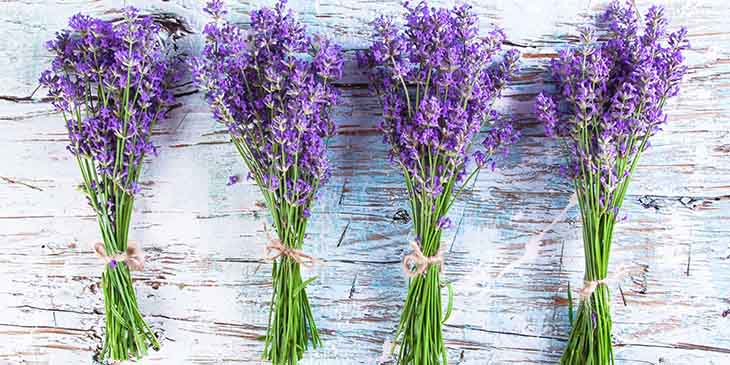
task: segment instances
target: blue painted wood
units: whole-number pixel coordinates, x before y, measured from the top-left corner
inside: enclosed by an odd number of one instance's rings
[[[629,220],[618,227],[613,262],[641,266],[644,272],[622,282],[625,305],[618,294],[614,300],[616,353],[619,364],[727,364],[730,360],[730,247],[728,243],[730,206],[728,122],[730,118],[730,49],[729,4],[723,1],[663,1],[672,25],[687,25],[693,46],[688,58],[690,70],[681,95],[667,107],[671,121],[643,158],[625,205]],[[555,364],[563,348],[569,328],[566,293],[568,284],[580,286],[583,267],[577,212],[572,208],[534,245],[529,244],[567,204],[571,188],[557,175],[558,147],[546,138],[530,113],[534,95],[546,86],[541,80],[547,60],[561,47],[575,39],[577,25],[590,21],[606,2],[506,0],[474,3],[485,28],[493,23],[504,27],[510,41],[523,52],[521,79],[511,84],[500,108],[518,118],[524,137],[498,171],[482,174],[473,189],[452,211],[452,220],[459,223],[445,240],[449,247],[445,277],[455,285],[455,311],[445,330],[452,364]],[[108,17],[120,2],[82,0],[71,3],[11,1],[0,6],[0,151],[0,236],[5,249],[0,254],[0,363],[90,364],[102,336],[102,299],[98,288],[100,265],[90,250],[98,235],[93,216],[76,190],[78,172],[66,152],[63,122],[42,98],[43,90],[32,95],[38,75],[50,59],[41,45],[77,10]],[[215,125],[200,94],[181,97],[181,106],[156,134],[161,156],[146,165],[142,195],[134,213],[132,238],[142,243],[150,257],[147,271],[135,275],[141,308],[163,339],[163,351],[151,354],[145,364],[259,363],[260,342],[255,339],[265,332],[270,267],[259,264],[265,238],[261,228],[266,216],[255,187],[246,182],[227,187],[228,175],[245,176],[246,171],[220,126]],[[320,277],[310,288],[317,318],[324,333],[325,348],[308,354],[304,364],[374,364],[379,359],[383,343],[393,335],[407,285],[398,263],[407,248],[410,226],[392,218],[406,204],[401,175],[387,163],[385,149],[375,128],[379,114],[378,102],[362,87],[364,81],[350,59],[337,114],[339,132],[330,145],[335,174],[315,208],[306,249],[327,262],[308,273]],[[366,46],[369,20],[381,13],[400,14],[398,1],[296,1],[290,3],[312,30],[327,33],[345,46],[351,59],[354,50]],[[131,2],[147,10],[176,13],[196,32],[207,22],[199,1]],[[232,1],[232,15],[245,24],[248,10],[266,1]],[[181,42],[193,52],[200,47],[200,37],[194,34]]]

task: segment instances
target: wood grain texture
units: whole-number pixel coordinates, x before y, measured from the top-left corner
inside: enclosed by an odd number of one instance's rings
[[[666,7],[672,26],[686,25],[693,45],[687,59],[690,69],[680,95],[668,105],[670,121],[641,161],[624,208],[629,219],[617,228],[612,264],[641,266],[643,272],[624,281],[613,299],[618,364],[730,364],[730,102],[730,3],[723,1],[657,1]],[[450,217],[458,224],[444,240],[449,247],[445,277],[454,284],[456,307],[445,331],[451,364],[556,364],[569,332],[566,288],[581,286],[583,260],[577,211],[571,208],[536,245],[529,244],[567,204],[571,187],[557,175],[558,147],[546,138],[530,112],[535,93],[548,86],[542,83],[546,62],[561,47],[576,40],[576,28],[604,8],[606,2],[501,0],[473,2],[484,29],[494,23],[504,28],[511,43],[523,52],[521,78],[512,83],[499,107],[519,120],[524,137],[497,171],[481,174],[473,189],[454,208]],[[103,334],[103,305],[99,287],[100,266],[90,247],[99,237],[94,217],[78,191],[79,173],[65,150],[66,137],[63,123],[37,89],[36,79],[50,60],[42,45],[78,10],[104,17],[121,6],[120,2],[82,0],[67,2],[9,0],[0,7],[0,191],[0,364],[92,364]],[[257,189],[247,182],[226,186],[227,176],[247,174],[221,127],[215,124],[201,95],[183,86],[181,104],[155,135],[161,156],[146,163],[130,237],[142,243],[149,257],[147,270],[134,275],[141,309],[163,341],[163,350],[151,354],[143,364],[258,364],[262,343],[255,339],[265,333],[271,267],[260,262],[266,217]],[[379,13],[400,14],[399,1],[290,1],[310,30],[329,34],[348,49],[348,73],[341,85],[343,96],[336,113],[340,131],[330,144],[334,175],[314,209],[306,249],[327,262],[306,274],[320,276],[309,288],[326,347],[307,354],[304,364],[376,364],[384,342],[393,335],[408,284],[398,265],[406,250],[411,226],[393,217],[407,205],[401,175],[386,162],[386,151],[375,129],[380,110],[351,61],[354,50],[367,46],[368,22]],[[207,20],[198,0],[131,1],[147,11],[176,13],[197,33]],[[234,15],[245,25],[248,11],[269,1],[237,1],[229,4]],[[180,42],[193,53],[201,46],[196,33]]]

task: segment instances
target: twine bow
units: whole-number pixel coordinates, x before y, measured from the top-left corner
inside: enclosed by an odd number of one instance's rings
[[[436,264],[440,266],[440,270],[443,270],[444,260],[443,251],[441,248],[434,256],[426,257],[421,250],[419,246],[416,242],[410,242],[412,252],[406,255],[403,259],[402,263],[405,274],[410,278],[412,278],[425,273],[429,266]],[[416,269],[410,269],[413,265]]]
[[[98,242],[94,244],[94,249],[98,257],[102,259],[106,264],[113,268],[120,262],[125,262],[131,271],[142,271],[144,268],[144,254],[141,248],[135,242],[129,242],[126,252],[118,253],[111,255],[107,255],[103,242]]]
[[[296,249],[282,244],[280,240],[271,236],[265,226],[263,227],[269,241],[265,247],[265,254],[263,259],[269,263],[273,262],[278,258],[284,256],[289,257],[300,265],[306,268],[310,268],[321,262],[316,258],[303,252],[302,250]]]
[[[618,282],[626,276],[632,273],[634,271],[622,266],[617,272],[610,274],[605,278],[597,280],[585,280],[583,288],[578,292],[582,300],[587,300],[595,291],[600,285],[610,285],[611,283]]]

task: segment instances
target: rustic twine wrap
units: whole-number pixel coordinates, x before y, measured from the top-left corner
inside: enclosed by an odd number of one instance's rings
[[[266,244],[265,249],[264,261],[269,262],[270,263],[283,256],[289,257],[300,265],[306,268],[310,268],[317,264],[322,264],[319,260],[312,256],[305,253],[301,250],[282,244],[279,239],[272,236],[264,224],[264,230],[267,236],[269,242]]]
[[[129,242],[126,252],[118,253],[111,255],[107,255],[104,244],[101,241],[94,244],[94,249],[98,257],[102,259],[106,264],[113,268],[120,262],[125,262],[131,271],[143,271],[145,260],[143,251],[135,242]]]
[[[629,269],[623,266],[616,272],[610,274],[605,278],[597,280],[585,280],[583,288],[578,292],[582,300],[586,300],[590,298],[590,297],[600,285],[609,285],[613,283],[618,282],[626,276],[634,272],[634,270]]]
[[[416,242],[411,242],[410,245],[412,249],[412,252],[408,254],[403,258],[402,263],[403,269],[406,275],[411,278],[424,274],[430,265],[439,265],[441,271],[443,271],[444,262],[443,249],[439,249],[436,255],[428,257],[425,256]],[[412,265],[414,266],[415,270],[411,269]]]

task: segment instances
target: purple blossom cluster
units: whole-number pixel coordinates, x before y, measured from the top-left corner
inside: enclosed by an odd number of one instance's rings
[[[497,60],[506,36],[498,28],[480,38],[477,19],[468,4],[450,9],[429,7],[425,1],[413,6],[406,3],[405,25],[399,25],[394,17],[379,16],[372,24],[374,28],[372,47],[358,55],[359,65],[370,69],[370,83],[372,91],[382,99],[384,119],[380,125],[385,142],[389,144],[391,157],[414,182],[415,192],[426,192],[435,197],[444,192],[450,195],[453,183],[463,181],[470,153],[478,166],[493,165],[493,156],[518,139],[518,133],[510,123],[498,123],[493,103],[515,71],[519,55],[516,50],[506,51],[502,60]],[[472,138],[485,124],[490,126],[479,150],[472,151]]]
[[[250,174],[262,188],[274,194],[277,200],[284,199],[290,204],[302,208],[301,213],[305,215],[318,187],[325,183],[331,174],[327,158],[326,140],[336,132],[331,110],[339,95],[332,82],[341,77],[343,64],[340,47],[322,36],[306,36],[305,28],[286,7],[286,0],[278,1],[273,9],[265,7],[251,12],[251,30],[245,31],[223,19],[226,12],[220,0],[209,1],[205,9],[215,20],[204,27],[206,43],[202,57],[192,61],[193,79],[205,92],[216,119],[226,125],[238,149],[249,167]]]
[[[114,221],[118,198],[113,191],[133,196],[139,189],[137,183],[144,155],[157,153],[150,139],[153,125],[163,118],[174,99],[169,87],[172,81],[171,62],[166,49],[159,36],[160,29],[151,16],[141,16],[135,8],[125,8],[123,18],[117,22],[106,21],[80,14],[74,15],[69,22],[69,28],[57,33],[55,39],[48,42],[47,47],[54,56],[51,68],[43,72],[39,82],[47,89],[55,108],[65,116],[70,143],[67,148],[78,160],[84,171],[87,193],[94,195],[102,191],[105,201],[91,202],[100,214],[104,212]]]
[[[631,2],[621,3],[615,0],[601,17],[608,27],[607,41],[597,43],[591,30],[581,30],[581,45],[573,49],[563,49],[551,64],[552,75],[557,84],[557,95],[551,97],[541,93],[536,100],[536,112],[539,120],[543,122],[548,136],[559,137],[566,141],[570,159],[565,169],[568,175],[578,181],[595,181],[600,184],[598,204],[603,211],[611,210],[617,213],[629,177],[641,152],[649,146],[648,138],[659,131],[667,119],[662,109],[667,99],[678,94],[680,81],[688,69],[683,64],[683,51],[689,48],[686,29],[682,28],[670,34],[667,30],[668,23],[661,8],[652,6],[643,18],[643,33],[640,33],[641,20],[636,9]]]

